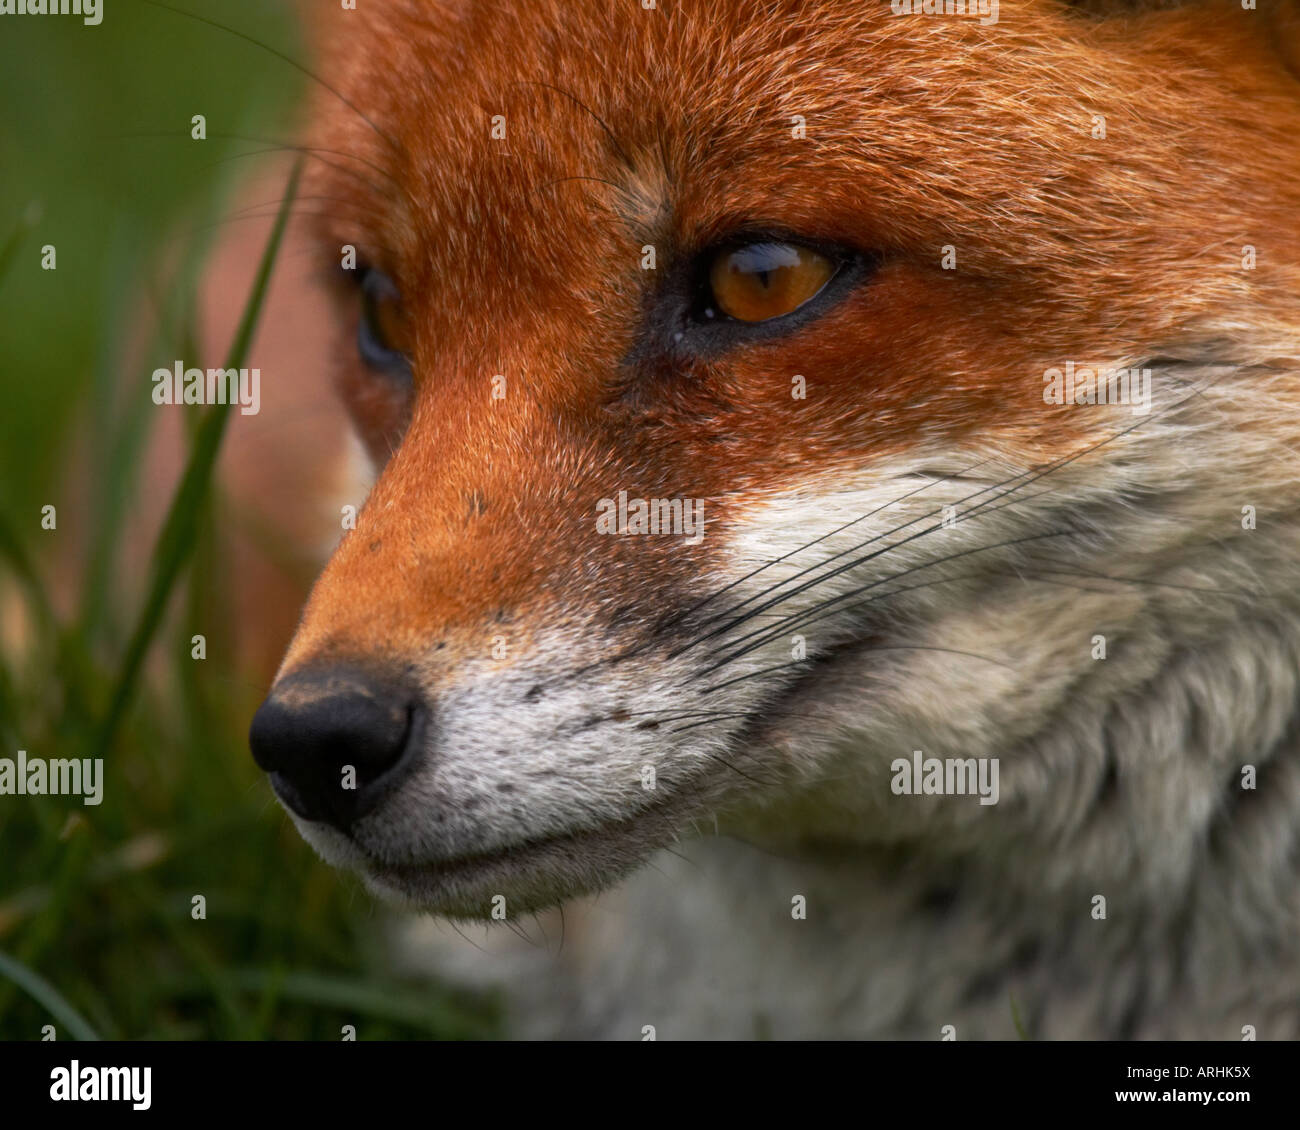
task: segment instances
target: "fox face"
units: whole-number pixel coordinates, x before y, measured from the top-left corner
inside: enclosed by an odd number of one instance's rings
[[[1106,728],[1129,719],[1187,648],[1210,648],[1253,598],[1295,612],[1300,254],[1295,16],[1211,5],[1106,16],[1050,0],[1003,0],[997,22],[862,3],[405,3],[325,15],[311,172],[321,258],[339,278],[339,385],[377,475],[368,498],[316,584],[275,685],[252,725],[252,749],[306,838],[330,861],[359,871],[376,890],[456,918],[529,910],[608,885],[680,836],[715,827],[757,841],[1007,853],[1045,821],[1101,844],[1131,809],[1071,824],[1070,807],[1115,777]],[[1003,761],[999,804],[899,800],[890,765],[913,752]],[[1124,780],[1177,745],[1178,719],[1137,722],[1116,756]],[[1272,699],[1235,729],[1247,747],[1278,725]],[[1188,865],[1175,846],[1143,881],[1156,888]],[[1150,802],[1175,825],[1187,799],[1175,791]],[[1244,523],[1243,506],[1274,516],[1267,539]],[[1232,690],[1208,675],[1194,685],[1210,697]]]

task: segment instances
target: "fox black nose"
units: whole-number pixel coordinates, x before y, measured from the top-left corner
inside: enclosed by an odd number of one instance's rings
[[[256,763],[267,772],[278,796],[292,811],[307,820],[327,822],[344,831],[391,790],[409,766],[423,722],[423,711],[417,698],[409,690],[357,669],[327,668],[302,671],[282,679],[254,715],[248,740]]]

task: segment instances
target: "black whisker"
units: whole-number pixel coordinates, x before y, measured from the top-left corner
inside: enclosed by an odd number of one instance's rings
[[[814,607],[786,617],[774,627],[762,629],[728,645],[759,637],[751,644],[731,653],[691,677],[700,678],[745,655],[798,627],[805,627],[826,617],[831,606],[860,595],[874,588],[939,564],[975,554],[1029,542],[1070,535],[1078,531],[1067,529],[1029,535],[985,546],[977,546],[919,564],[889,577],[881,578],[843,593]],[[842,613],[844,609],[837,609],[836,614]]]

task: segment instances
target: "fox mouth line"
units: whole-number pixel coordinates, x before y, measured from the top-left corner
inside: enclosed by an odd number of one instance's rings
[[[356,868],[367,880],[385,892],[456,917],[487,918],[491,894],[513,892],[512,901],[528,910],[540,909],[572,896],[603,887],[645,860],[649,855],[675,840],[682,822],[701,815],[704,805],[686,786],[631,815],[586,828],[563,831],[516,842],[490,851],[411,862],[389,862],[375,856],[354,840],[352,845],[362,854]]]
[[[729,737],[730,753],[719,756],[716,771],[701,773],[632,814],[605,820],[590,827],[563,830],[522,840],[491,850],[409,862],[388,861],[369,852],[362,843],[353,843],[364,855],[363,872],[376,880],[416,886],[474,883],[497,876],[520,878],[527,874],[543,876],[552,871],[552,864],[563,870],[588,862],[605,852],[629,856],[629,867],[677,838],[682,825],[713,812],[708,800],[718,782],[736,773],[752,786],[756,782],[749,770],[734,761],[756,737],[772,726],[791,720],[786,707],[797,698],[798,689],[838,662],[847,653],[869,645],[867,641],[857,640],[830,649],[826,654],[803,664],[794,684],[759,709],[746,712],[742,723]],[[680,722],[653,722],[653,728],[680,726]],[[650,728],[642,721],[638,728]]]
[[[819,654],[797,664],[793,680],[760,705],[740,713],[727,739],[727,750],[707,757],[707,765],[668,789],[661,780],[659,794],[637,811],[626,814],[613,813],[587,827],[558,829],[488,850],[421,859],[395,858],[379,846],[367,846],[366,836],[349,835],[351,866],[379,893],[417,908],[456,918],[486,919],[493,895],[505,893],[513,911],[536,910],[603,888],[691,832],[692,821],[709,823],[726,809],[733,785],[780,787],[769,760],[753,765],[746,756],[774,728],[808,719],[789,710],[805,686],[834,670],[844,657],[878,645],[880,633],[865,629]],[[651,726],[617,710],[586,721],[584,728],[602,721],[625,721],[642,730]],[[664,720],[653,720],[653,728],[693,729],[702,723],[669,715]],[[729,716],[721,710],[714,721]]]

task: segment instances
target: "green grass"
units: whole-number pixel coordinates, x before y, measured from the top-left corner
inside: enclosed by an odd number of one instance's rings
[[[262,690],[212,643],[232,604],[214,530],[229,517],[212,476],[226,424],[225,409],[205,409],[190,431],[187,465],[176,483],[145,483],[141,468],[157,412],[148,398],[148,370],[123,372],[126,327],[154,306],[151,356],[198,356],[194,293],[214,225],[233,199],[229,157],[251,148],[233,136],[288,136],[301,75],[255,45],[153,6],[119,0],[96,29],[65,18],[8,23],[0,36],[0,96],[13,129],[0,136],[0,566],[0,757],[104,757],[104,803],[85,807],[77,797],[0,797],[0,1039],[39,1039],[50,1024],[60,1039],[340,1039],[342,1025],[355,1025],[359,1039],[482,1037],[499,1032],[495,1007],[427,985],[398,982],[385,969],[383,913],[357,883],[318,862],[272,799],[246,748],[244,734]],[[125,575],[124,519],[146,491],[162,491],[171,503],[145,579]],[[258,0],[229,0],[220,20],[292,57],[302,55],[285,8]],[[284,220],[283,209],[224,363],[238,368],[253,340]],[[188,139],[190,114],[205,112],[213,134],[202,149]],[[89,489],[93,505],[77,530],[67,495]],[[189,657],[194,633],[210,637],[208,659]],[[40,270],[40,247],[57,246],[58,270]],[[59,505],[58,528],[41,529],[41,506]],[[206,900],[206,917],[191,915],[198,894]]]

